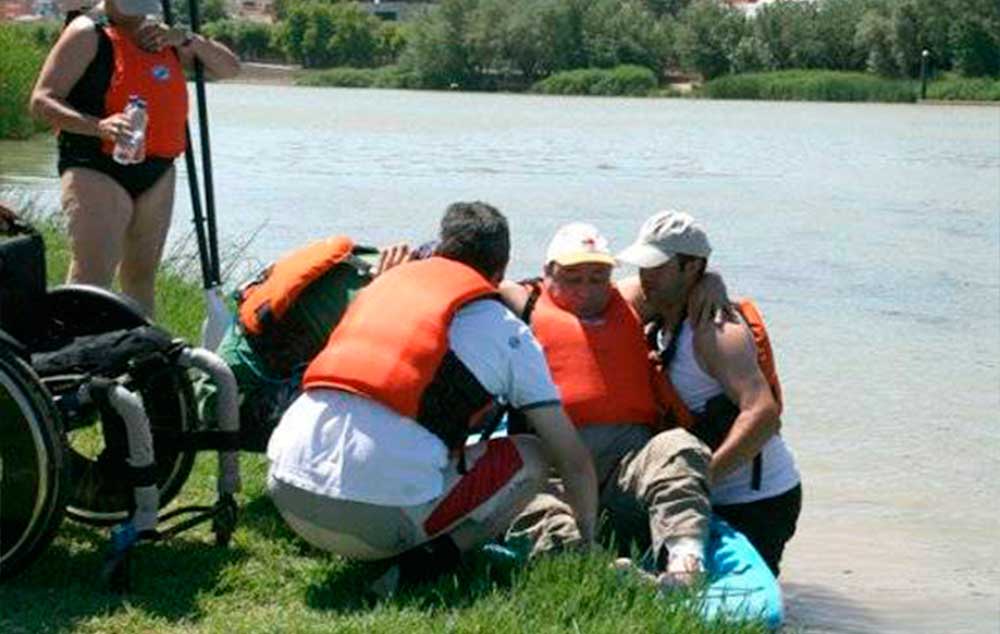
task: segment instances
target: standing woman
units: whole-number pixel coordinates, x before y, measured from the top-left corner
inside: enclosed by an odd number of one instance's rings
[[[212,76],[219,78],[235,77],[239,70],[239,59],[224,45],[146,17],[160,12],[159,0],[104,0],[102,16],[81,15],[69,23],[47,57],[33,91],[30,105],[32,113],[58,129],[59,171],[72,255],[67,281],[109,287],[117,268],[122,292],[138,301],[150,316],[154,308],[154,283],[171,217],[176,177],[174,159],[186,150],[185,124],[189,102],[183,68],[198,58]],[[111,159],[115,142],[131,133],[130,119],[122,114],[131,95],[139,95],[147,102],[146,160],[136,164],[122,165]]]

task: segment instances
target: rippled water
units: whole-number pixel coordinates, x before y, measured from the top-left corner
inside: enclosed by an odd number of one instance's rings
[[[598,223],[616,247],[627,245],[644,217],[665,206],[687,208],[706,223],[715,249],[712,259],[734,291],[756,297],[769,321],[787,398],[784,432],[797,453],[804,476],[805,505],[798,535],[789,546],[783,576],[792,621],[809,631],[864,632],[997,632],[1000,627],[998,478],[1000,436],[1000,108],[601,99],[211,85],[209,91],[217,195],[223,244],[240,243],[256,231],[248,254],[265,261],[310,238],[341,231],[376,243],[430,237],[446,203],[480,197],[508,213],[514,234],[513,276],[537,274],[547,240],[561,222],[579,219]],[[57,201],[52,141],[43,138],[24,143],[0,142],[0,186],[39,196],[43,203]],[[180,181],[174,239],[189,233],[190,210]]]

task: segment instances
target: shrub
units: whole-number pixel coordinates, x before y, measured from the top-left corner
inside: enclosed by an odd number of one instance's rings
[[[419,76],[395,66],[387,66],[375,69],[342,67],[302,73],[296,81],[296,85],[326,87],[377,88],[421,88]]]
[[[949,78],[928,83],[927,98],[939,100],[986,101],[1000,101],[1000,80],[984,78]]]
[[[657,80],[652,70],[644,67],[623,64],[612,69],[579,69],[557,73],[534,84],[531,89],[533,92],[545,94],[608,95],[647,96],[657,88]]]
[[[40,43],[46,39],[45,32],[34,28],[11,24],[0,24],[0,138],[25,138],[43,129],[45,125],[32,119],[27,108],[32,88],[46,55],[46,48]]]
[[[863,73],[828,71],[804,71],[800,70],[725,76],[706,83],[700,90],[699,95],[719,99],[744,99],[852,102],[912,102],[916,100],[918,85],[914,81],[886,79]]]

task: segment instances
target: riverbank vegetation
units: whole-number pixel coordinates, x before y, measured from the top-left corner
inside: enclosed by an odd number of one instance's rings
[[[62,632],[136,634],[268,633],[278,631],[305,633],[336,632],[421,634],[443,632],[670,632],[678,634],[764,634],[766,628],[755,624],[703,623],[680,596],[668,601],[634,579],[620,577],[608,568],[610,553],[564,554],[518,570],[494,566],[484,554],[473,555],[465,568],[436,582],[406,590],[392,599],[377,602],[363,591],[381,572],[382,566],[351,563],[310,547],[290,531],[265,494],[266,460],[258,454],[241,454],[244,490],[240,496],[241,515],[229,548],[215,547],[210,529],[203,525],[167,542],[139,545],[133,557],[132,591],[125,596],[104,591],[98,574],[108,542],[108,531],[65,520],[49,548],[20,575],[0,585],[0,631],[7,633]],[[201,293],[181,257],[158,278],[158,310],[161,322],[174,334],[193,340],[203,315]],[[179,498],[179,504],[210,504],[215,498],[215,458],[203,451]],[[63,232],[51,222],[43,221],[50,284],[59,283],[65,274],[68,254]]]
[[[368,29],[366,55],[349,65],[372,67],[391,63],[424,88],[479,90],[529,90],[556,74],[575,72],[551,83],[589,95],[593,86],[582,69],[608,70],[625,65],[647,67],[660,84],[668,74],[711,80],[724,76],[792,70],[836,71],[869,75],[868,89],[852,92],[868,99],[883,94],[896,96],[902,80],[919,78],[922,66],[933,79],[947,72],[963,77],[1000,78],[1000,6],[994,0],[782,0],[764,5],[751,15],[721,0],[445,0],[420,17],[400,26],[365,22],[341,9],[339,19],[328,5],[316,5],[313,0],[284,0],[285,18],[277,23],[272,41],[280,43],[289,59],[309,68],[322,65],[322,54],[308,54],[298,41],[320,42],[323,38],[299,38],[296,33],[332,33],[330,47],[347,38],[339,33]],[[807,83],[799,93],[805,96],[823,94],[813,88],[817,75],[784,75],[772,80],[786,85],[798,79]],[[343,56],[333,51],[326,55],[343,67]],[[879,78],[890,82],[875,88]]]
[[[43,129],[43,125],[33,120],[28,111],[27,105],[31,90],[52,40],[52,26],[28,27],[6,23],[0,23],[0,138],[25,138]]]
[[[721,76],[704,84],[698,91],[701,96],[716,99],[780,100],[797,100],[843,102],[915,102],[919,94],[919,85],[912,80],[880,78],[867,73],[833,71],[780,71],[769,73],[751,73]]]
[[[929,76],[928,99],[995,100],[1000,89],[1000,4],[993,0],[776,0],[749,14],[721,0],[441,0],[407,22],[381,21],[356,3],[333,0],[279,0],[274,3],[274,24],[231,19],[222,0],[203,0],[204,32],[234,48],[244,60],[296,64],[306,69],[296,81],[304,85],[405,88],[526,91],[565,94],[677,94],[669,89],[646,89],[647,69],[659,87],[668,86],[670,77],[708,85],[694,96],[756,98],[913,101],[918,95],[922,69]],[[36,129],[26,114],[26,98],[44,53],[60,26],[55,23],[45,27],[0,24],[0,137],[22,136]],[[178,18],[187,15],[180,5]],[[909,85],[913,97],[903,94]]]

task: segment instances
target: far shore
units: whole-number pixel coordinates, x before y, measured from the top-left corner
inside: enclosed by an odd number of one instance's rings
[[[258,62],[243,62],[240,74],[236,77],[219,82],[254,85],[295,86],[298,78],[305,74],[319,72],[315,70],[305,70],[299,65]],[[918,105],[949,106],[989,106],[1000,107],[1000,101],[971,100],[919,99],[914,103]],[[675,91],[674,98],[678,95],[699,97],[693,94],[702,83],[685,78],[683,81],[669,83],[663,87],[664,91],[670,90]],[[708,99],[711,97],[700,97]]]
[[[240,73],[235,78],[224,80],[220,83],[262,84],[267,85],[295,85],[295,79],[303,70],[301,66],[295,65],[255,62],[242,62]]]

